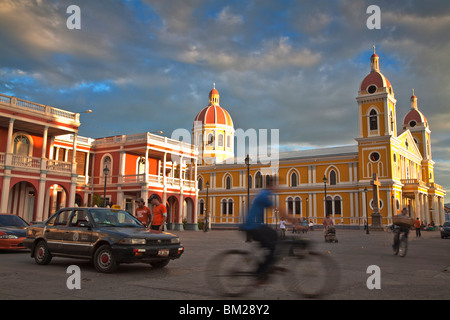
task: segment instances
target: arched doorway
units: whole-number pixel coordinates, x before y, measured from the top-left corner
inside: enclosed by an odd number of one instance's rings
[[[19,216],[29,222],[35,220],[36,217],[37,197],[36,198],[37,193],[35,187],[29,182],[25,181],[21,181],[16,183],[10,190],[9,198],[8,203],[8,212]]]
[[[166,202],[167,214],[167,226],[169,230],[173,230],[177,228],[178,221],[180,221],[179,216],[179,203],[178,199],[174,196],[170,196],[167,200]]]

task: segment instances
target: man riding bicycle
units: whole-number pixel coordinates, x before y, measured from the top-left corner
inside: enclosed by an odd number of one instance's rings
[[[245,222],[242,226],[242,229],[246,231],[254,240],[260,242],[261,247],[268,249],[269,251],[264,261],[263,260],[256,271],[259,281],[264,282],[267,278],[268,274],[276,261],[276,257],[275,253],[278,236],[276,231],[264,223],[264,215],[265,209],[273,206],[272,199],[273,193],[275,189],[272,179],[266,179],[266,188],[257,195],[248,214]],[[296,223],[295,219],[287,216],[280,212],[280,217],[292,223]]]
[[[404,233],[406,239],[408,237],[409,231],[409,227],[402,226],[394,224],[393,226],[393,230],[395,234],[394,236],[394,240],[393,247],[394,251],[398,248],[399,244],[400,238],[401,233]],[[403,208],[400,215],[398,216],[408,216],[408,211],[406,207],[404,208]]]

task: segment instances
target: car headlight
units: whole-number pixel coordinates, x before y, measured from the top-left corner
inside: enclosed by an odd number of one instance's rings
[[[145,245],[146,243],[146,239],[132,238],[123,238],[120,242],[121,244],[138,245]]]
[[[17,239],[19,238],[15,235],[11,235],[5,234],[6,235],[2,235],[1,234],[0,239]]]
[[[171,238],[170,241],[171,244],[179,244],[180,243],[180,239],[178,238]]]

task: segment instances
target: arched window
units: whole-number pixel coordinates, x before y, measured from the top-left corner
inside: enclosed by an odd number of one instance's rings
[[[223,147],[224,145],[224,138],[223,134],[219,134],[218,137],[218,145],[219,147]]]
[[[109,175],[111,175],[111,168],[112,170],[111,165],[112,161],[110,156],[105,156],[103,160],[102,173],[103,176],[104,174],[103,170],[106,166],[109,170]]]
[[[266,187],[271,184],[271,183],[273,180],[272,176],[268,175],[266,175],[265,178],[265,183]]]
[[[214,144],[214,137],[212,133],[209,133],[207,136],[207,145],[209,146],[213,146]]]
[[[262,188],[263,186],[263,181],[261,172],[257,172],[255,176],[255,188]]]
[[[297,174],[296,172],[292,172],[290,178],[290,182],[291,182],[290,186],[293,187],[297,187],[298,183],[298,179]]]
[[[294,214],[299,215],[301,214],[301,199],[298,197],[296,197],[295,200],[295,205]]]
[[[295,199],[291,198],[293,197],[288,197],[287,200],[287,212],[288,214],[301,215],[302,210],[301,209],[301,202],[302,202],[300,197],[295,197]]]
[[[231,189],[231,177],[229,176],[227,176],[225,181],[225,185],[226,189]]]
[[[234,203],[232,199],[229,199],[228,202],[228,215],[233,215],[233,207]]]
[[[203,180],[204,179],[200,178],[198,180],[198,188],[200,191],[203,190]]]
[[[331,170],[330,175],[330,185],[336,185],[337,181],[337,179],[336,172],[333,170]]]
[[[138,159],[137,168],[137,172],[138,176],[140,174],[144,174],[145,172],[145,166],[146,164],[145,157],[141,157]]]
[[[233,215],[233,207],[234,203],[232,199],[226,200],[228,199],[222,199],[221,202],[221,214],[224,215]]]
[[[336,196],[334,199],[334,214],[337,215],[341,215],[342,211],[341,202],[342,202],[340,197]]]
[[[326,208],[325,215],[331,215],[332,213],[332,206],[333,202],[331,197],[329,196],[327,196],[326,201]]]
[[[14,142],[14,146],[13,153],[18,155],[29,156],[30,154],[30,142],[28,138],[24,135],[19,135],[15,137]]]
[[[377,113],[373,108],[370,112],[369,118],[370,126],[370,130],[378,130],[378,124]]]
[[[204,215],[205,213],[205,203],[203,199],[202,198],[199,202],[199,213],[200,215]]]

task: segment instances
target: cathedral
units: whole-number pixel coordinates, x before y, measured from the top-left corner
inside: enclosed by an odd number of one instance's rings
[[[196,115],[192,130],[194,143],[197,147],[200,155],[197,178],[198,186],[197,212],[199,220],[207,220],[212,226],[235,227],[242,223],[253,198],[264,186],[269,175],[277,182],[278,188],[272,199],[274,206],[266,211],[265,222],[269,224],[279,223],[278,211],[282,209],[299,219],[305,219],[315,224],[321,224],[324,217],[330,215],[335,223],[357,227],[374,223],[374,214],[378,215],[378,224],[387,225],[392,223],[392,217],[406,207],[413,218],[417,217],[426,224],[433,222],[438,225],[444,222],[444,189],[435,181],[430,139],[431,130],[426,118],[420,110],[418,100],[413,91],[410,99],[411,109],[402,119],[401,126],[398,127],[395,93],[390,81],[380,72],[380,62],[375,50],[370,59],[370,71],[361,82],[356,99],[358,128],[355,145],[280,153],[278,166],[274,169],[263,163],[244,163],[235,156],[233,122],[229,113],[219,103],[219,91],[214,87],[209,94],[209,104]]]

